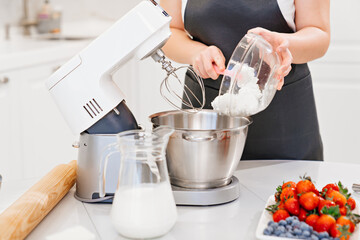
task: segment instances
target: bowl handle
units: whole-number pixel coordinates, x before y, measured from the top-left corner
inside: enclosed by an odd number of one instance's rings
[[[183,133],[182,136],[183,139],[191,142],[198,142],[213,141],[215,138],[216,140],[217,134],[215,133],[210,136],[208,136],[202,137],[192,136],[186,133]]]

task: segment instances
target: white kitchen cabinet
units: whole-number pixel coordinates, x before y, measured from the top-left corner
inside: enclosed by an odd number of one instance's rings
[[[55,68],[60,67],[60,62],[28,69],[24,71],[21,79],[20,98],[22,121],[22,139],[25,143],[23,147],[24,161],[24,178],[39,176],[43,175],[55,165],[76,159],[76,150],[70,145],[74,142],[75,138],[56,105],[45,85],[45,80],[54,72]]]
[[[16,112],[16,104],[14,100],[14,93],[17,86],[17,82],[13,80],[12,75],[0,73],[0,141],[0,174],[2,174],[4,181],[8,179],[18,179],[22,177],[21,152],[21,145],[19,137],[19,120],[15,118],[14,112]]]
[[[70,130],[45,86],[45,81],[50,75],[63,61],[51,63],[15,70],[1,74],[8,76],[10,80],[9,85],[3,91],[1,98],[5,100],[0,102],[0,110],[8,112],[2,121],[1,131],[0,142],[6,151],[1,151],[0,166],[3,170],[4,180],[9,179],[13,179],[39,177],[44,175],[53,167],[61,163],[68,162],[76,158],[76,150],[70,146],[75,139],[75,137]]]

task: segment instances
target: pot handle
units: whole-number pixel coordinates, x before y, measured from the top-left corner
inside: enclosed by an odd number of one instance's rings
[[[209,136],[202,137],[192,136],[186,133],[183,133],[182,136],[183,139],[191,142],[198,142],[213,141],[217,137],[216,133],[213,134]]]

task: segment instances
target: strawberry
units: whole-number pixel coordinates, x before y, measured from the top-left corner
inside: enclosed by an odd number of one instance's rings
[[[349,226],[349,231],[350,233],[354,232],[355,226],[355,224],[348,218],[344,216],[341,216],[337,219],[336,223],[342,226],[347,225]]]
[[[283,183],[282,188],[283,189],[287,187],[296,188],[296,183],[292,181],[288,181],[288,182]]]
[[[349,205],[351,210],[354,210],[356,206],[356,204],[355,200],[351,197],[350,196],[347,200],[347,204]]]
[[[279,222],[280,220],[284,220],[290,216],[289,213],[285,210],[279,209],[281,210],[277,210],[273,215],[273,221],[275,222]]]
[[[313,227],[315,227],[316,223],[319,218],[319,215],[315,214],[310,214],[310,215],[306,217],[305,222],[309,225]]]
[[[300,209],[299,203],[298,199],[292,197],[285,200],[285,208],[290,214],[295,215],[299,215]]]
[[[315,193],[311,192],[306,192],[301,195],[299,199],[300,205],[305,209],[309,211],[313,210],[318,207],[319,201],[320,201],[318,196]]]
[[[331,228],[330,229],[330,235],[334,238],[339,238],[341,240],[347,240],[349,239],[351,234],[350,234],[348,230],[350,228],[347,225],[343,226],[339,224],[333,224]]]
[[[300,207],[300,209],[298,217],[300,221],[305,221],[305,220],[307,216],[307,211]]]
[[[323,207],[328,206],[326,207],[336,206],[336,205],[333,201],[329,200],[326,200],[322,198],[321,197],[319,203],[318,207],[318,211],[320,214],[320,215],[322,214],[321,211],[323,208]]]
[[[326,194],[326,198],[332,200],[337,205],[339,205],[339,207],[344,207],[347,202],[347,200],[345,196],[339,192],[334,190],[329,190]]]
[[[322,192],[324,193],[331,189],[337,191],[339,191],[339,187],[334,183],[330,183],[332,184],[328,184],[322,188]]]
[[[298,194],[309,192],[311,192],[315,190],[315,187],[310,177],[304,175],[303,177],[299,177],[302,179],[296,184],[296,190]]]
[[[320,216],[315,225],[314,228],[317,232],[324,232],[325,230],[327,233],[330,229],[336,222],[335,218],[330,215],[324,214]]]
[[[339,209],[340,213],[342,216],[346,216],[347,214],[347,209],[344,205],[344,207],[340,207]]]
[[[276,223],[277,222],[281,220],[285,220],[286,218],[290,216],[290,215],[285,209],[281,209],[278,207],[282,204],[279,202],[278,203],[271,205],[267,206],[266,209],[268,211],[272,213],[273,213],[273,219]]]
[[[320,196],[320,192],[316,189],[315,189],[311,192],[313,192],[318,196]]]
[[[280,201],[287,201],[285,200],[291,198],[295,198],[297,199],[298,197],[296,193],[296,189],[291,187],[289,187],[282,189],[282,191],[280,197]]]
[[[321,232],[325,231],[329,232],[331,227],[336,223],[336,217],[337,219],[340,215],[338,206],[326,207],[325,205],[322,210],[323,215],[320,216],[316,223],[314,228],[317,232]]]
[[[276,204],[270,205],[265,208],[267,210],[273,214],[273,218],[274,222],[279,222],[280,220],[284,220],[289,217],[290,217],[290,214],[284,209],[278,208],[284,203],[277,202]]]
[[[285,210],[286,209],[285,204],[284,202],[279,202],[278,209],[278,210],[281,209]]]

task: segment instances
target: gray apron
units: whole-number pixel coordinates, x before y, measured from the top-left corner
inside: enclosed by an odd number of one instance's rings
[[[253,124],[250,125],[242,159],[246,160],[265,159],[323,160],[323,149],[320,135],[313,91],[311,76],[307,64],[292,64],[292,70],[285,79],[285,83],[281,91],[278,91],[267,109],[253,116]],[[230,59],[231,55],[237,44],[250,28],[262,27],[272,31],[287,33],[293,32],[286,22],[280,10],[276,0],[228,0],[224,1],[214,0],[188,0],[185,12],[184,20],[185,28],[194,39],[207,45],[214,45],[221,49],[227,61]],[[205,108],[211,109],[211,103],[218,94],[222,76],[216,80],[204,79],[206,94],[206,101]],[[185,78],[186,84],[199,95],[201,90],[188,73]]]

